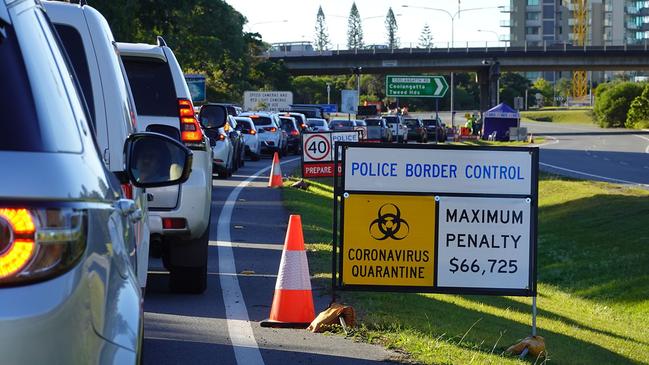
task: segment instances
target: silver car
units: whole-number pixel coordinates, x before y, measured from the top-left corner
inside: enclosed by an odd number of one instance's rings
[[[61,50],[44,11],[35,1],[19,0],[6,4],[0,1],[0,94],[0,110],[11,111],[11,117],[0,118],[0,164],[4,171],[0,192],[0,363],[5,364],[136,364],[140,356],[143,318],[142,297],[134,266],[129,258],[128,236],[133,234],[131,222],[139,219],[134,201],[123,197],[118,177],[107,169],[98,151],[88,112],[80,98],[82,94]],[[135,133],[124,142],[125,165],[122,174],[127,181],[140,188],[178,184],[189,177],[192,153],[183,145],[164,136],[152,133]]]

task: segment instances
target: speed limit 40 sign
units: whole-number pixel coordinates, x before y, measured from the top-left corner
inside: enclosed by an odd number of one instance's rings
[[[333,131],[328,132],[322,132],[312,133],[306,132],[302,134],[302,171],[303,177],[330,177],[334,176],[334,147],[336,142],[359,142],[359,131],[344,131],[339,132]]]

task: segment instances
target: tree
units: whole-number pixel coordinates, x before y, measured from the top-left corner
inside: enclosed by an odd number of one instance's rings
[[[572,93],[572,80],[568,78],[562,78],[557,81],[555,86],[557,91],[557,97],[559,98],[560,104],[565,104]]]
[[[320,6],[317,14],[315,30],[315,42],[316,50],[321,51],[329,49],[330,44],[328,32],[325,20],[325,15],[321,6]]]
[[[362,23],[360,14],[354,1],[351,8],[348,20],[348,34],[347,47],[350,49],[357,49],[363,47],[363,36]]]
[[[543,98],[540,106],[547,105],[552,105],[553,101],[553,89],[552,84],[543,78],[538,78],[532,85],[534,89],[533,92],[541,94]]]
[[[397,33],[398,31],[398,25],[393,11],[391,7],[390,7],[386,16],[385,23],[388,40],[388,46],[392,49],[399,47],[399,41]]]
[[[426,23],[423,28],[419,39],[419,47],[424,48],[428,48],[432,47],[433,43],[433,37],[431,31],[430,26]]]
[[[631,104],[627,117],[625,124],[626,128],[635,128],[640,129],[649,127],[649,84],[645,86],[645,87],[641,95],[635,98]]]
[[[613,128],[624,127],[627,120],[627,116],[630,106],[634,100],[643,93],[644,84],[629,82],[618,82],[610,86],[605,88],[603,92],[598,92],[598,96],[594,108],[594,112],[597,117],[600,126]]]
[[[525,93],[525,90],[529,89],[532,83],[525,77],[520,74],[511,72],[504,72],[500,78],[500,101],[505,103],[511,106],[514,106],[514,97],[524,97]]]

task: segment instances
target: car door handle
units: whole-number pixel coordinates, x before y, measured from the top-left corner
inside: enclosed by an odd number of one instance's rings
[[[115,201],[114,208],[123,216],[127,216],[136,211],[137,207],[134,201],[130,199],[119,199],[116,203]]]

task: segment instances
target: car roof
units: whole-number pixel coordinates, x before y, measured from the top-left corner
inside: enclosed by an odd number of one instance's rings
[[[156,58],[165,62],[168,62],[164,53],[163,46],[141,43],[131,43],[117,42],[117,46],[120,52],[120,55],[130,57]]]
[[[259,112],[245,112],[239,115],[239,116],[244,117],[256,115],[258,116],[271,117],[273,116],[273,113],[261,111]]]

